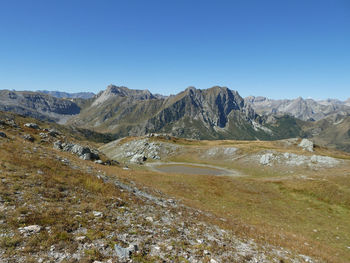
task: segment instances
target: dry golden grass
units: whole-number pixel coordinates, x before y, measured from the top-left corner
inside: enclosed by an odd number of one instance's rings
[[[120,202],[117,198],[122,198],[125,194],[119,191],[114,185],[105,183],[101,180],[81,170],[73,170],[55,158],[57,153],[42,146],[25,141],[14,132],[6,131],[12,139],[0,141],[0,196],[7,206],[14,207],[5,214],[0,215],[0,219],[4,219],[7,223],[0,226],[3,231],[10,231],[16,234],[12,237],[0,237],[0,246],[6,249],[5,255],[11,256],[20,254],[26,256],[26,260],[30,263],[30,255],[39,251],[48,251],[53,244],[57,249],[68,248],[70,252],[74,252],[79,244],[75,241],[73,232],[80,227],[86,227],[91,228],[91,222],[94,218],[91,211],[97,210],[105,213],[109,212],[110,207],[114,206]],[[17,228],[34,224],[39,225],[45,229],[36,234],[25,239],[18,232]],[[87,251],[81,262],[90,262],[103,259],[102,255]],[[110,229],[104,228],[88,235],[89,239],[93,240],[105,235]],[[70,155],[72,161],[82,162]],[[21,251],[17,249],[20,245],[25,247]],[[27,130],[33,134],[33,130]]]
[[[350,262],[350,223],[350,170],[348,164],[332,169],[305,170],[305,168],[294,168],[292,173],[288,167],[271,168],[238,161],[236,162],[208,158],[204,160],[199,152],[213,146],[225,146],[238,147],[241,154],[258,152],[265,149],[273,149],[280,152],[290,152],[300,154],[300,148],[290,147],[286,150],[284,145],[280,142],[242,141],[191,141],[179,139],[175,142],[187,147],[183,154],[170,157],[169,161],[207,164],[237,169],[245,176],[237,177],[223,177],[200,175],[167,174],[138,169],[130,171],[123,171],[118,168],[110,167],[104,168],[108,174],[118,173],[123,178],[132,180],[151,189],[157,189],[171,196],[183,201],[186,205],[211,213],[215,216],[202,218],[234,231],[240,236],[254,239],[262,243],[266,242],[321,259],[327,262]],[[316,147],[315,152],[306,154],[317,154],[337,157],[345,160],[349,158],[349,154],[322,148]]]

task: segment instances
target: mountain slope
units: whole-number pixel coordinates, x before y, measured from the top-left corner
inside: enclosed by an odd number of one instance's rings
[[[337,119],[333,117],[324,119],[317,122],[305,123],[303,128],[308,136],[317,144],[323,146],[337,149],[345,151],[350,152],[350,116],[344,116],[338,115]]]
[[[224,87],[218,87],[202,90],[191,87],[176,95],[163,98],[155,96],[148,91],[135,90],[109,85],[105,91],[97,95],[96,99],[77,116],[71,119],[69,123],[79,127],[92,128],[98,131],[114,133],[118,137],[133,135],[143,135],[149,133],[168,133],[176,136],[201,139],[220,139],[224,138],[237,139],[267,139],[282,138],[287,134],[294,136],[299,136],[301,131],[297,126],[293,127],[281,126],[280,121],[284,118],[276,118],[274,123],[267,123],[265,119],[256,114],[252,108],[244,102],[243,98],[236,92]],[[279,127],[287,128],[289,132],[281,131]]]
[[[17,113],[22,115],[27,116],[33,117],[38,119],[47,120],[63,123],[73,115],[79,114],[80,108],[76,103],[70,100],[66,99],[61,99],[40,93],[36,92],[18,91],[0,90],[0,110],[5,111],[9,111]]]

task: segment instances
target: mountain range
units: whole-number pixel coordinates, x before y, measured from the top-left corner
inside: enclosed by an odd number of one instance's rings
[[[91,92],[84,92],[72,93],[57,91],[39,90],[35,92],[37,92],[47,94],[57,98],[74,98],[89,99],[95,96],[95,94]]]
[[[63,123],[69,126],[88,129],[99,132],[112,134],[114,138],[129,136],[137,136],[152,133],[166,133],[175,136],[196,139],[231,139],[254,140],[271,140],[295,137],[305,137],[312,138],[321,145],[333,147],[343,150],[350,151],[350,99],[346,101],[332,100],[316,101],[311,99],[277,100],[253,96],[242,98],[238,92],[225,87],[216,86],[208,89],[202,90],[191,87],[175,95],[165,96],[154,94],[147,90],[135,90],[110,84],[105,90],[100,92],[96,95],[84,92],[71,94],[62,92],[52,92],[46,91],[40,92],[12,91],[4,90],[0,91],[0,110],[11,111],[27,116]]]
[[[269,99],[265,97],[258,97],[250,96],[245,98],[245,102],[250,105],[254,110],[260,114],[267,115],[274,115],[280,113],[285,114],[289,114],[299,119],[306,121],[317,121],[331,116],[338,115],[343,115],[345,116],[350,114],[350,99],[343,101],[332,99],[317,101],[310,99],[304,99],[300,97],[295,99],[289,100],[277,100]]]

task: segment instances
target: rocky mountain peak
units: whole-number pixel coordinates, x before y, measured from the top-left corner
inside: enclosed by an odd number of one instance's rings
[[[103,103],[111,98],[120,97],[129,97],[133,99],[140,100],[155,99],[156,97],[148,90],[138,90],[130,89],[126,87],[122,86],[116,86],[111,84],[107,86],[106,90],[99,94],[98,95],[95,101],[94,101],[92,105],[96,106]]]

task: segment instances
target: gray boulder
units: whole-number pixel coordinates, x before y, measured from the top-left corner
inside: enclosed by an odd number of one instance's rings
[[[114,248],[115,252],[119,259],[120,259],[124,260],[129,259],[132,254],[133,253],[138,251],[138,246],[134,244],[129,245],[129,247],[128,248],[124,248],[116,244],[115,244]]]
[[[29,225],[31,226],[22,227],[18,228],[18,229],[20,233],[25,235],[26,236],[27,236],[40,232],[41,228],[41,226],[37,225]]]
[[[302,139],[302,140],[298,146],[302,148],[304,149],[302,150],[306,150],[312,152],[313,152],[314,145],[313,142],[307,139]]]
[[[88,147],[85,147],[78,144],[67,143],[63,143],[59,140],[55,142],[54,143],[53,147],[56,149],[68,152],[70,152],[76,155],[80,158],[84,160],[96,160],[100,159],[98,154],[96,150],[92,150]]]
[[[58,150],[62,150],[62,142],[58,140],[59,141],[55,141],[53,147],[53,148]]]
[[[40,129],[40,127],[35,123],[25,123],[24,126],[30,128],[36,129]]]
[[[260,164],[265,165],[271,165],[271,161],[273,160],[273,154],[271,153],[267,153],[263,155],[262,155],[260,159]]]
[[[34,140],[35,140],[33,136],[29,134],[24,134],[23,137],[24,139],[30,141],[30,142],[34,142]]]
[[[90,149],[88,147],[84,147],[78,144],[76,144],[72,147],[71,152],[80,156],[85,155],[83,154],[91,153]]]
[[[53,129],[49,129],[48,134],[49,135],[53,137],[56,137],[57,135],[61,135],[60,134],[57,130]]]

